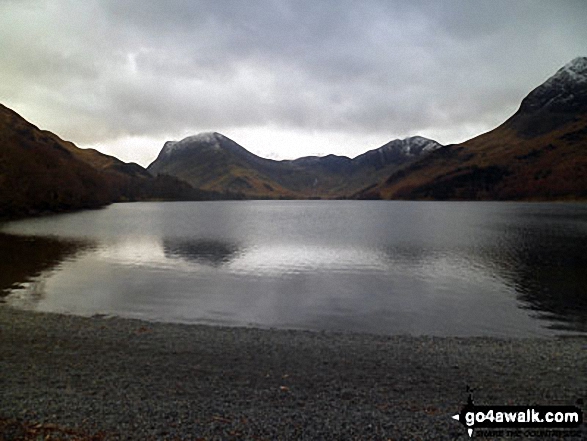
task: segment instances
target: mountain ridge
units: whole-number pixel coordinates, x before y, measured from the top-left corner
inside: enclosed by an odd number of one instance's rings
[[[331,198],[345,197],[367,183],[375,182],[385,171],[389,172],[395,167],[442,147],[438,142],[419,136],[411,137],[400,140],[394,140],[378,148],[364,153],[352,159],[345,156],[327,155],[322,157],[310,156],[289,160],[276,160],[260,157],[250,152],[229,138],[216,132],[205,132],[176,141],[167,141],[157,157],[147,168],[152,174],[165,173],[186,181],[195,187],[223,192],[230,191],[238,191],[249,197],[288,198],[322,197]]]
[[[156,159],[146,169],[135,163],[127,163],[93,149],[82,149],[52,133],[38,128],[10,109],[0,104],[0,218],[9,218],[103,206],[113,202],[148,200],[186,200],[256,198],[279,198],[302,199],[325,198],[445,200],[587,200],[587,57],[578,57],[565,65],[526,96],[515,113],[497,128],[462,143],[442,146],[435,141],[417,136],[396,140],[352,158],[334,155],[304,157],[278,161],[257,156],[230,139],[216,132],[207,132],[164,144]]]
[[[50,131],[44,130],[29,122],[14,111],[0,103],[0,219],[7,219],[90,208],[97,208],[116,202],[146,200],[195,200],[222,197],[218,194],[197,190],[175,178],[163,175],[155,178],[145,169],[136,163],[126,163],[113,156],[103,154],[93,149],[81,149]]]
[[[578,57],[565,65],[543,83],[532,90],[522,101],[518,110],[502,124],[496,128],[460,144],[450,145],[389,175],[385,180],[374,186],[368,187],[353,196],[360,198],[456,200],[564,200],[587,199],[587,57]]]
[[[587,113],[587,57],[577,57],[561,68],[543,83],[532,90],[522,101],[518,110],[506,123],[516,129],[521,136],[528,138],[539,136],[557,128],[573,120],[576,114]]]

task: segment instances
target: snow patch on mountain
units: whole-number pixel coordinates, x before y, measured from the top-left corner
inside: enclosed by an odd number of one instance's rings
[[[419,136],[414,136],[403,139],[403,141],[409,155],[420,154],[424,152],[429,153],[443,146],[437,142],[430,139]]]
[[[570,80],[576,83],[582,83],[587,82],[587,57],[577,57],[568,63],[559,70],[551,80],[558,78],[565,78]]]
[[[570,89],[578,86],[582,87],[587,81],[587,57],[577,57],[560,69],[551,77],[542,84],[539,88],[545,90],[551,89],[568,92]]]
[[[416,156],[427,153],[442,147],[442,145],[435,141],[419,136],[414,136],[412,137],[408,137],[404,139],[400,139],[394,140],[383,146],[381,149],[389,151],[396,151],[401,153],[406,156]]]
[[[220,143],[222,135],[215,132],[205,132],[190,136],[178,141],[167,141],[164,145],[162,152],[165,155],[170,155],[182,150],[196,146],[205,146],[217,150],[221,149]]]
[[[531,113],[537,111],[545,111],[573,113],[587,105],[587,57],[579,57],[574,59],[561,68],[551,77],[531,92],[522,102],[520,109],[522,112]]]

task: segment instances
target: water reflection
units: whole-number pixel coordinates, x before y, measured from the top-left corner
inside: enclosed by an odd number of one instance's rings
[[[527,229],[510,229],[508,236],[509,246],[508,259],[492,260],[494,264],[498,263],[500,274],[514,286],[521,308],[531,311],[535,317],[545,320],[550,328],[584,332],[587,332],[587,243],[574,228],[557,229],[554,235],[550,224],[542,227],[534,227],[531,234]],[[498,251],[494,250],[493,255]]]
[[[26,293],[33,309],[91,314],[98,312],[158,320],[339,330],[396,334],[529,336],[553,333],[545,328],[587,333],[587,205],[536,204],[364,203],[355,202],[323,203],[293,201],[289,203],[256,202],[205,204],[122,204],[100,211],[13,223],[2,231],[23,232],[34,236],[0,234],[0,292]]]
[[[390,246],[382,248],[390,264],[411,271],[417,270],[421,278],[439,276],[435,285],[438,290],[451,278],[460,276],[477,283],[470,288],[476,292],[483,291],[493,281],[498,283],[486,295],[496,296],[500,285],[514,292],[518,308],[530,311],[532,316],[541,320],[544,326],[556,330],[587,332],[587,243],[584,239],[586,222],[576,214],[568,218],[557,213],[549,213],[543,218],[537,214],[522,211],[511,213],[507,221],[489,223],[478,229],[475,238],[459,245],[454,243],[437,249],[420,246]],[[477,301],[481,304],[486,300],[478,296]]]
[[[262,245],[249,247],[240,254],[226,269],[232,273],[245,275],[252,274],[274,277],[288,277],[292,275],[305,273],[317,275],[322,274],[330,274],[334,275],[342,273],[351,274],[385,271],[387,265],[377,251],[367,248],[302,244],[288,243],[276,243],[272,245]]]
[[[177,258],[196,263],[216,267],[229,263],[239,255],[239,246],[233,243],[227,241],[194,239],[171,238],[163,239],[163,248],[165,256],[173,259]]]
[[[491,214],[489,221],[481,224],[478,229],[479,236],[486,236],[486,240],[473,243],[467,253],[469,260],[478,262],[491,271],[516,293],[519,308],[529,311],[533,317],[541,319],[544,326],[553,329],[570,331],[587,332],[587,240],[587,215],[584,205],[540,204],[508,204],[505,212]]]
[[[20,288],[42,274],[56,268],[65,260],[74,259],[79,253],[92,247],[92,244],[86,241],[70,241],[38,236],[22,236],[0,233],[0,298],[8,295],[12,290]],[[35,287],[36,297],[43,291]]]

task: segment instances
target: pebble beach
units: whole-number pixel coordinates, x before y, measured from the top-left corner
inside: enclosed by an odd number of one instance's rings
[[[121,318],[77,316],[20,311],[0,304],[0,439],[191,440],[345,440],[374,439],[389,440],[470,439],[464,427],[450,417],[459,412],[466,402],[469,388],[477,405],[577,405],[585,414],[587,394],[587,336],[574,336],[533,339],[464,338],[413,336],[393,336],[156,323]],[[581,435],[564,439],[587,439],[585,424],[575,432]]]

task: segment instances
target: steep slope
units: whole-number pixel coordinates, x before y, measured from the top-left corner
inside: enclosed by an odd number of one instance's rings
[[[0,218],[13,218],[49,212],[66,211],[83,208],[93,208],[119,201],[156,199],[202,199],[219,198],[216,194],[197,190],[173,177],[163,175],[155,178],[142,167],[136,164],[128,164],[92,149],[81,149],[50,132],[42,130],[27,121],[15,112],[0,104]]]
[[[447,146],[393,173],[377,185],[366,188],[356,195],[363,198],[410,199],[523,200],[562,200],[587,198],[587,58],[581,57],[573,60],[562,68],[544,83],[532,91],[522,102],[518,111],[498,128],[461,144]]]
[[[419,136],[415,136],[401,140],[397,139],[390,142],[377,149],[372,150],[356,157],[353,161],[356,167],[361,168],[370,167],[376,170],[382,169],[390,164],[399,165],[409,162],[413,159],[424,155],[442,147],[442,145],[435,141]]]
[[[343,197],[365,186],[376,182],[400,165],[427,154],[442,146],[434,141],[420,137],[416,137],[393,141],[383,146],[352,159],[342,156],[330,155],[323,157],[305,157],[294,160],[277,161],[258,157],[228,138],[218,133],[203,133],[175,142],[171,141],[166,143],[157,158],[147,169],[154,175],[162,173],[178,177],[196,187],[221,192],[239,193],[246,197],[259,198],[306,198],[319,197],[328,198]]]
[[[98,207],[109,202],[114,198],[110,188],[104,185],[104,179],[98,171],[74,155],[61,139],[51,133],[42,131],[5,106],[0,105],[0,217],[19,216],[49,211],[60,211],[81,208]]]
[[[155,176],[165,174],[176,177],[198,188],[226,193],[241,194],[251,197],[293,197],[294,193],[282,187],[262,171],[268,167],[274,162],[254,155],[230,139],[218,133],[202,133],[176,142],[172,141],[167,141],[156,159],[147,169]]]
[[[70,142],[64,142],[65,147],[77,158],[86,163],[99,172],[104,181],[103,185],[110,189],[110,193],[114,202],[123,201],[133,201],[157,199],[162,200],[188,200],[217,199],[218,195],[195,189],[188,184],[174,177],[163,175],[154,178],[146,169],[135,163],[126,163],[113,156],[106,155],[94,149],[80,149]]]
[[[587,113],[587,57],[580,57],[573,60],[562,68],[544,83],[535,89],[523,100],[517,113],[508,121],[508,125],[517,131],[518,135],[528,138],[536,137],[557,129],[575,120],[576,116]]]

